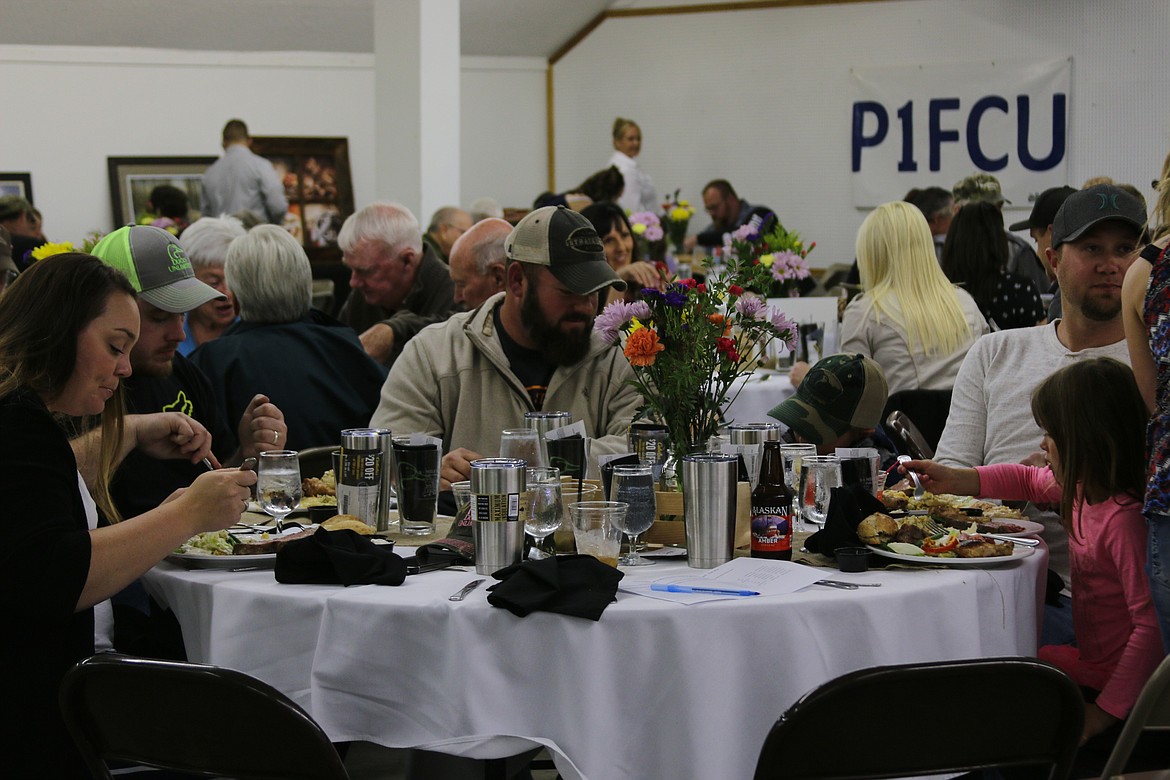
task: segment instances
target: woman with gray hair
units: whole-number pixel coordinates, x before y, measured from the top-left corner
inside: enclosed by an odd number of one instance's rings
[[[230,243],[225,267],[228,286],[234,291],[240,312],[240,321],[226,330],[223,336],[198,348],[190,358],[208,377],[226,419],[237,419],[256,392],[263,393],[285,412],[289,449],[338,444],[340,429],[365,426],[377,405],[386,370],[367,355],[353,330],[311,307],[312,269],[302,246],[289,234],[277,226],[261,225]]]
[[[191,261],[196,278],[225,295],[226,300],[212,300],[187,313],[184,319],[185,340],[178,346],[178,352],[186,357],[200,345],[217,338],[238,319],[234,297],[226,282],[224,269],[228,248],[233,240],[244,235],[246,231],[242,223],[236,217],[224,216],[219,218],[205,217],[191,224],[178,239]]]

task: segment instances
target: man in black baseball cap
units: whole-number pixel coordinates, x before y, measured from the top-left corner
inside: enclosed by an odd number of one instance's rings
[[[1046,272],[1051,283],[1047,291],[1052,297],[1048,309],[1048,317],[1049,321],[1059,318],[1061,314],[1059,287],[1047,258],[1047,250],[1052,244],[1052,223],[1059,208],[1067,198],[1078,190],[1068,186],[1048,188],[1040,194],[1034,203],[1030,216],[1026,219],[1010,225],[1008,230],[1015,231],[1028,230],[1036,245],[1036,251],[1044,266]]]
[[[592,332],[600,294],[611,285],[623,290],[624,284],[607,263],[601,239],[588,220],[563,206],[536,209],[519,222],[505,240],[506,259],[504,289],[472,311],[456,314],[444,323],[426,328],[408,342],[389,374],[371,424],[398,432],[418,432],[443,438],[444,452],[442,475],[444,485],[469,478],[471,459],[498,454],[501,429],[524,426],[524,412],[546,410],[569,411],[591,440],[593,454],[625,451],[625,431],[642,398],[625,382],[633,373],[621,350]]]

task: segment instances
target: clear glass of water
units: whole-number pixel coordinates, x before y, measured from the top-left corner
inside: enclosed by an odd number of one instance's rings
[[[549,557],[549,553],[540,550],[543,540],[556,531],[561,524],[563,509],[560,473],[558,468],[539,467],[526,469],[526,494],[525,532],[534,539],[534,547],[539,558]]]
[[[842,485],[840,463],[836,455],[814,455],[801,457],[801,475],[799,496],[804,520],[818,526],[823,526],[826,520],[832,488]]]
[[[818,455],[816,445],[803,443],[781,444],[781,454],[786,484],[788,488],[797,494],[800,483],[802,457]]]
[[[261,507],[266,513],[274,518],[278,533],[282,531],[284,518],[299,505],[302,498],[302,484],[297,451],[285,450],[277,450],[260,453],[257,472],[257,493]]]
[[[620,558],[619,563],[624,566],[636,566],[653,565],[653,561],[641,557],[637,551],[637,537],[650,528],[656,518],[656,507],[655,488],[652,466],[646,465],[619,465],[613,467],[610,488],[610,500],[625,503],[629,506],[619,523],[620,529],[630,537],[628,554]]]
[[[500,445],[500,457],[526,460],[528,467],[543,467],[547,464],[539,433],[536,429],[522,428],[520,429],[506,429],[502,431]]]

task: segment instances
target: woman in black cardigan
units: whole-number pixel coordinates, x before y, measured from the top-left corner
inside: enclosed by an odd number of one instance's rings
[[[9,631],[0,645],[0,664],[9,678],[0,706],[0,766],[11,777],[75,777],[87,774],[65,730],[56,704],[60,678],[74,663],[109,645],[113,624],[107,600],[195,533],[224,528],[238,520],[255,474],[231,470],[208,472],[156,509],[122,523],[109,498],[108,485],[113,468],[134,446],[158,457],[201,459],[210,455],[210,436],[200,424],[178,413],[123,417],[119,381],[130,374],[129,354],[140,329],[134,290],[124,276],[90,255],[66,254],[40,260],[0,295],[0,521],[0,609]],[[93,430],[70,441],[60,421],[68,417],[100,420]]]

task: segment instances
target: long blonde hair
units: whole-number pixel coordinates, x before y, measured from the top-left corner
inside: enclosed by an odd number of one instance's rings
[[[1164,161],[1156,187],[1158,195],[1151,215],[1147,223],[1147,231],[1155,242],[1170,233],[1170,152]]]
[[[876,319],[886,316],[904,329],[911,349],[920,346],[927,355],[948,355],[971,340],[972,334],[955,290],[938,265],[928,224],[918,208],[906,202],[896,201],[881,205],[868,215],[859,229],[856,245],[861,284],[872,305]]]

